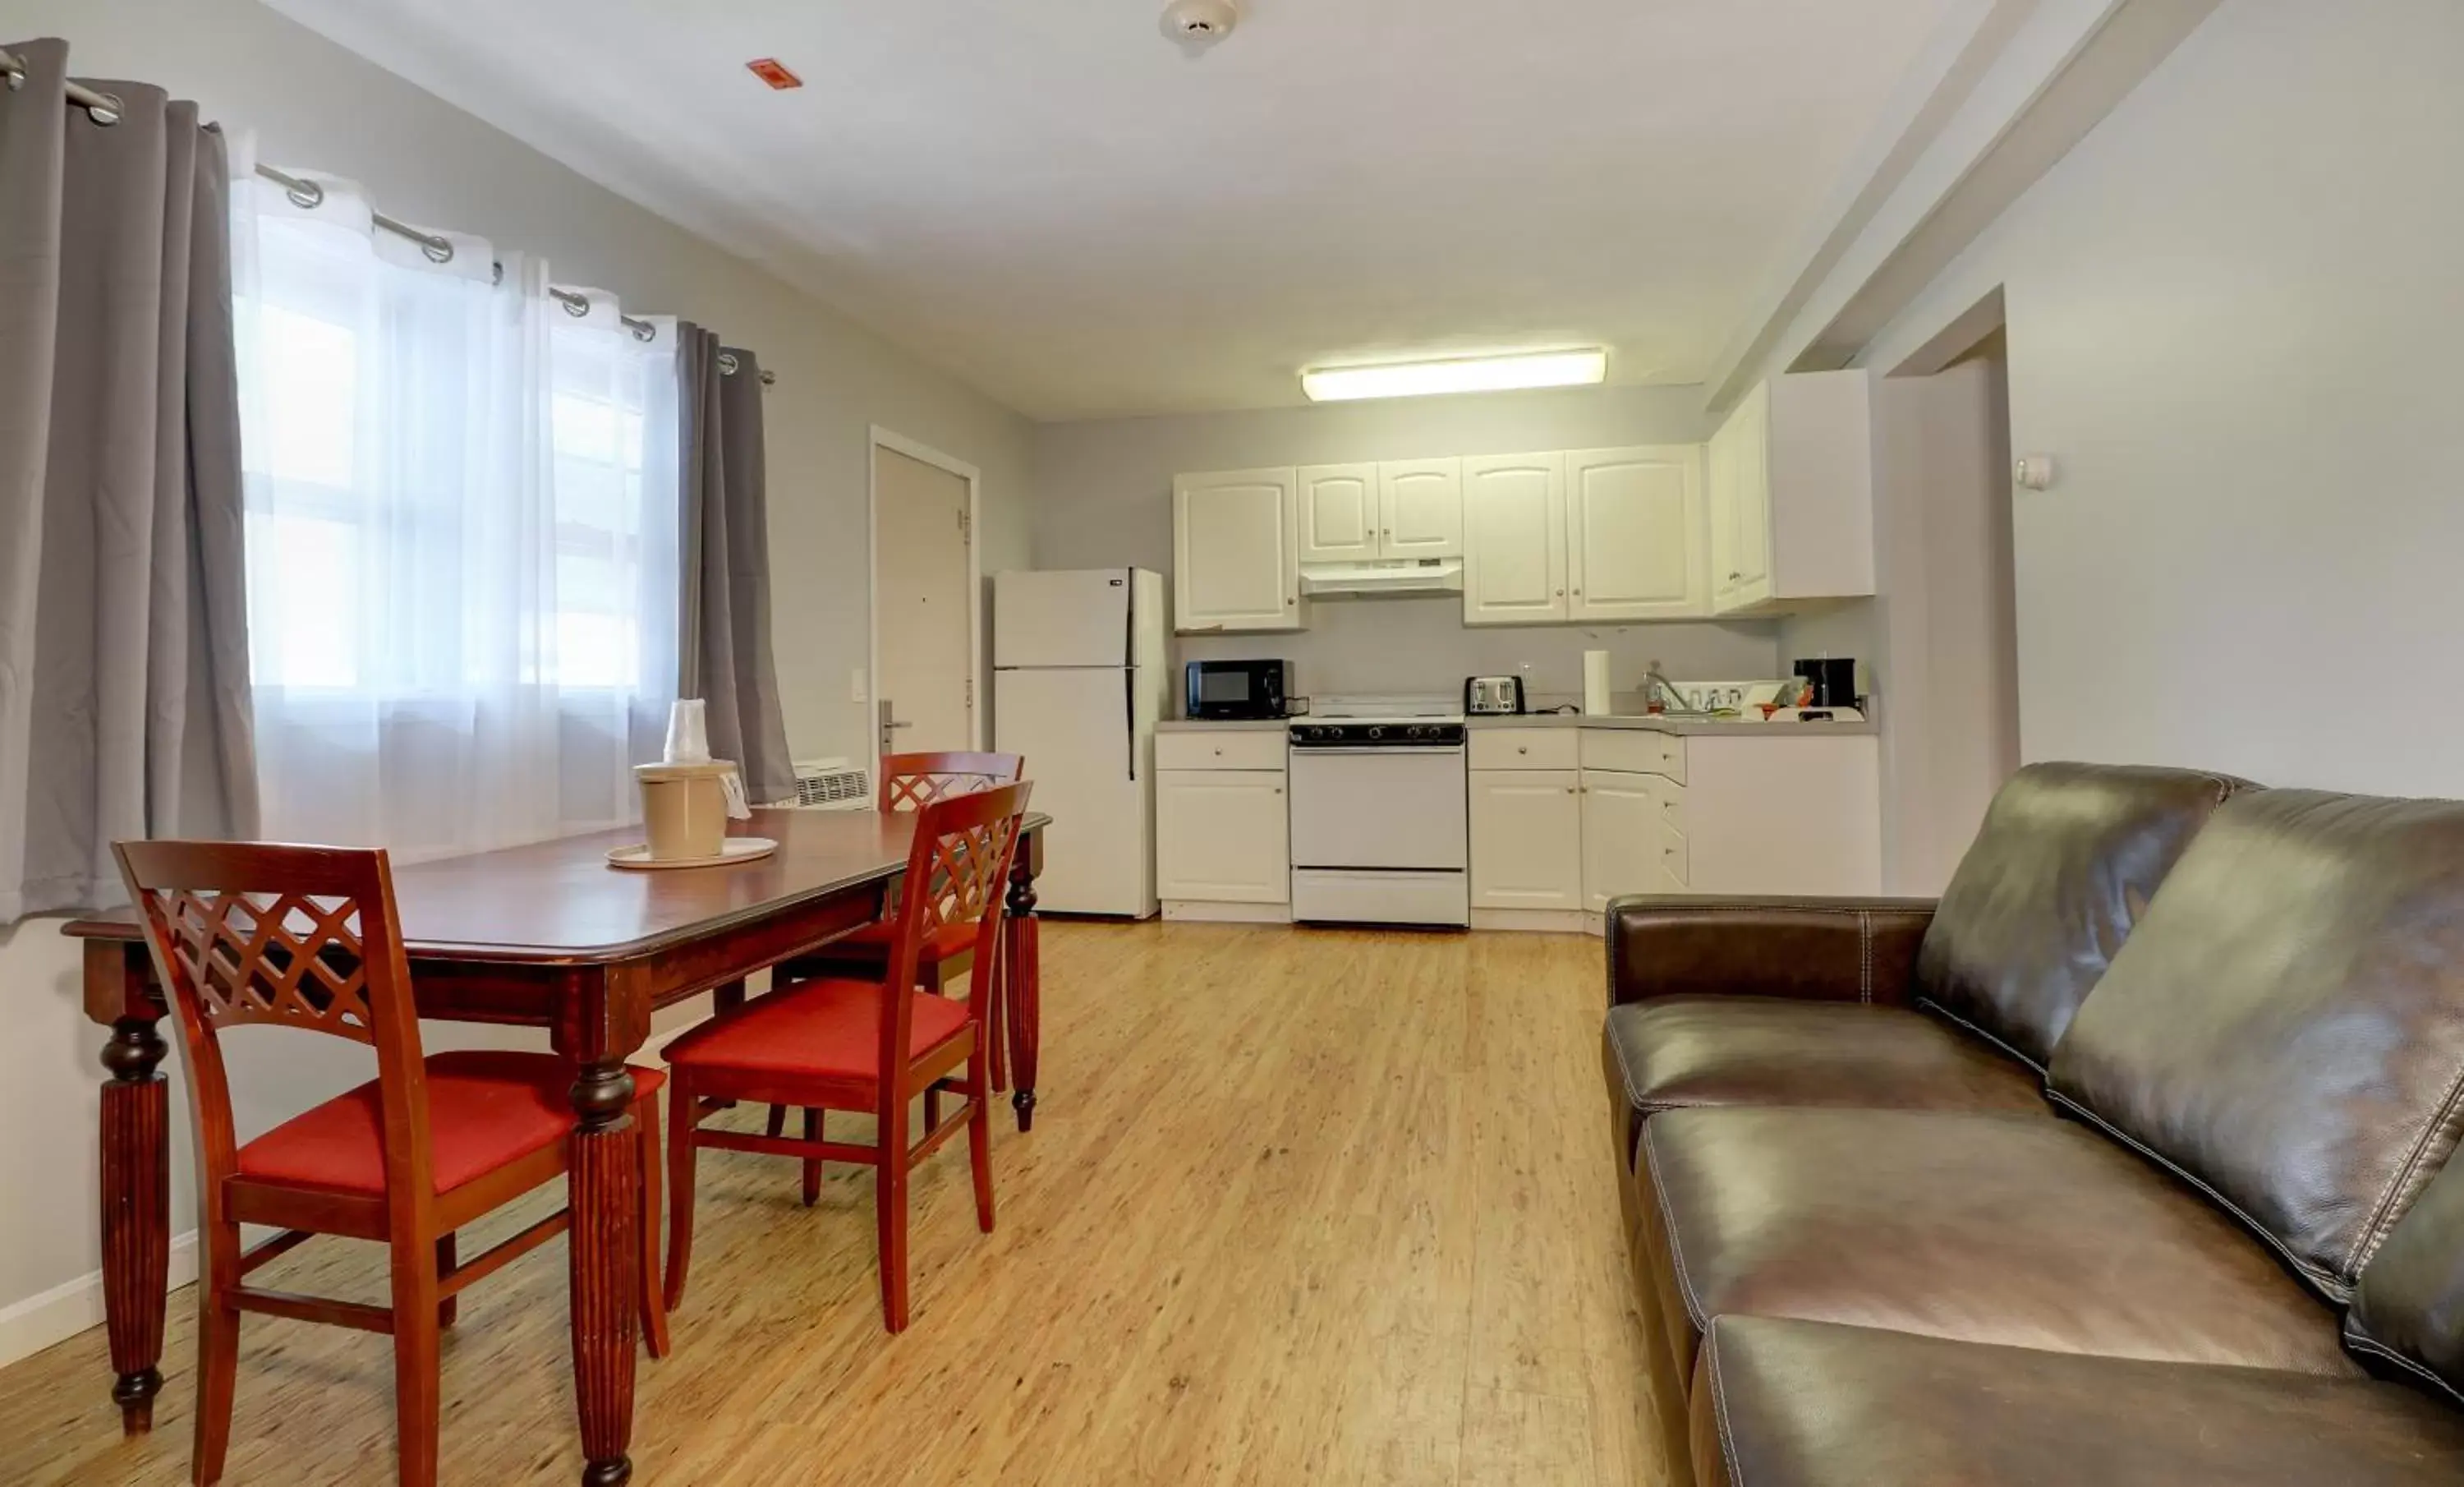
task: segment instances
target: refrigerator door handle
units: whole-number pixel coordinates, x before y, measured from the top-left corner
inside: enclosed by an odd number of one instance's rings
[[[1128,777],[1133,783],[1137,778],[1137,742],[1135,732],[1135,689],[1137,677],[1137,668],[1125,666],[1124,671],[1125,727],[1127,735]]]

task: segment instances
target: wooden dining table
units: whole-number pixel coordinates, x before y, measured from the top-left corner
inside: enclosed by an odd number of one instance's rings
[[[743,998],[745,977],[838,938],[875,919],[907,863],[914,815],[901,812],[760,810],[730,831],[777,840],[776,853],[744,864],[630,872],[610,866],[608,852],[639,840],[639,831],[602,832],[395,868],[396,909],[422,1018],[542,1029],[575,1071],[570,1099],[578,1120],[568,1175],[572,1358],[588,1487],[627,1482],[638,1321],[634,1302],[641,1192],[628,1113],[635,1088],[626,1061],[649,1040],[655,1010],[708,991],[721,1010]],[[170,1232],[163,993],[136,919],[127,911],[72,922],[65,933],[83,940],[85,1012],[111,1031],[101,1059],[102,1265],[114,1396],[130,1434],[150,1429],[164,1337]],[[1032,1127],[1040,1033],[1040,975],[1034,891],[1048,816],[1029,814],[1009,878],[989,1021],[1002,1025],[1020,1130]]]

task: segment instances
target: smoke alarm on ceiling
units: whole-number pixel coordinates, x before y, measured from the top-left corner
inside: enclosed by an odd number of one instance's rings
[[[1230,33],[1238,23],[1239,13],[1232,0],[1172,0],[1163,12],[1162,29],[1167,36],[1181,44],[1185,51],[1194,55],[1207,49]]]

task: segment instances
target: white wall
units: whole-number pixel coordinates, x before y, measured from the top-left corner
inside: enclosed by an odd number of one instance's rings
[[[2219,766],[2267,782],[2395,793],[2464,795],[2464,696],[2453,688],[2455,555],[2464,551],[2464,430],[2453,347],[2463,339],[2464,100],[2453,64],[2464,52],[2464,9],[2448,0],[2229,0],[2079,145],[1977,240],[1859,359],[1888,369],[1999,284],[2006,292],[2013,444],[2059,461],[2055,489],[2018,495],[2013,515],[2021,744],[2025,756]]]
[[[1611,387],[1456,397],[1331,404],[1294,409],[1048,424],[1036,430],[1032,548],[1037,568],[1139,565],[1170,575],[1172,564],[1171,483],[1175,474],[1254,467],[1701,441],[1708,435],[1699,387]],[[1583,649],[1611,649],[1620,689],[1639,686],[1642,665],[1659,657],[1675,678],[1746,678],[1767,675],[1774,663],[1776,625],[1767,622],[1464,629],[1458,599],[1317,601],[1309,630],[1295,634],[1186,637],[1175,655],[1288,657],[1302,692],[1449,690],[1468,675],[1529,669],[1529,689],[1578,695]]]
[[[598,187],[499,132],[249,0],[11,0],[0,13],[0,41],[59,34],[71,42],[71,68],[81,76],[143,78],[196,100],[230,130],[255,129],[266,160],[328,169],[364,181],[383,209],[410,220],[472,230],[548,257],[559,279],[613,289],[632,309],[680,314],[757,350],[779,379],[767,395],[776,635],[790,742],[798,754],[869,752],[866,706],[848,700],[847,673],[867,655],[867,425],[878,423],[976,465],[983,472],[981,538],[986,570],[1025,562],[1030,425],[1018,415],[872,336],[803,294]],[[95,1117],[100,1034],[79,1015],[75,954],[49,920],[0,931],[0,992],[11,1012],[0,1048],[0,1361],[98,1313],[77,1281],[98,1265]],[[313,1056],[249,1089],[242,1127],[258,1127],[341,1086],[352,1060]],[[175,1114],[175,1224],[185,1231],[190,1211],[185,1116]],[[468,1034],[438,1030],[429,1038],[438,1047]]]

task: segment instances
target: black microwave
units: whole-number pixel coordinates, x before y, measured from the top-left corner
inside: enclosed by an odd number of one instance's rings
[[[1286,718],[1290,691],[1290,662],[1279,660],[1194,660],[1186,663],[1185,717],[1195,720],[1269,720]]]

